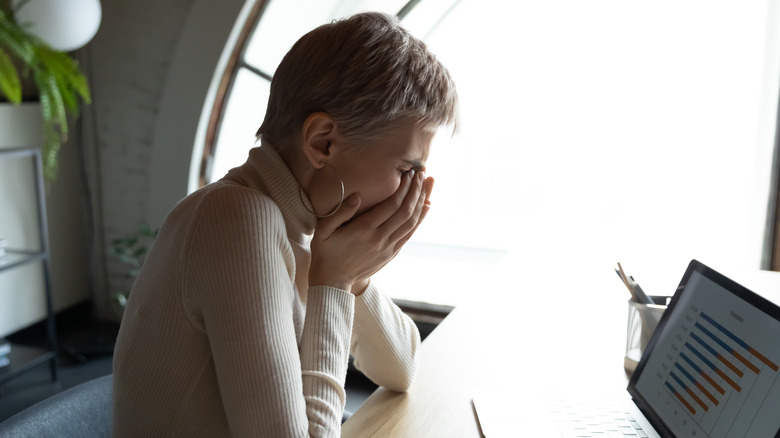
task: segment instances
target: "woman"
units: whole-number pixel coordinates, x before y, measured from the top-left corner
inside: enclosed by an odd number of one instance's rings
[[[396,255],[427,215],[433,180],[424,176],[425,162],[434,133],[441,125],[454,125],[457,96],[449,73],[421,42],[407,33],[392,16],[368,12],[319,27],[301,38],[283,59],[273,78],[266,116],[258,132],[261,145],[251,150],[245,164],[230,171],[222,180],[198,190],[181,201],[168,216],[132,290],[123,319],[114,358],[114,436],[338,436],[345,400],[344,383],[350,353],[356,366],[376,383],[398,392],[410,388],[416,369],[419,334],[413,322],[369,281],[372,276]]]

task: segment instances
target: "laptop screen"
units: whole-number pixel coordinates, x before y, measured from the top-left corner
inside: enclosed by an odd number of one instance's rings
[[[780,374],[780,308],[715,271],[694,260],[689,266],[669,306],[659,324],[629,384],[628,390],[639,408],[658,431],[664,435],[706,437],[765,437],[780,436]]]

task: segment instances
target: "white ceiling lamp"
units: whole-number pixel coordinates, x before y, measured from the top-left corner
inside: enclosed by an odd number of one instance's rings
[[[84,46],[93,38],[99,28],[102,14],[100,0],[14,0],[15,17],[18,23],[23,26],[28,33],[36,36],[56,50],[66,52],[75,50]]]

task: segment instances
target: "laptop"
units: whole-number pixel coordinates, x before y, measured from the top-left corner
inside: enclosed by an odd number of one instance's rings
[[[488,438],[496,436],[590,436],[607,437],[626,435],[634,437],[705,437],[714,438],[737,437],[780,438],[780,307],[694,259],[689,265],[673,297],[631,378],[627,389],[632,401],[617,407],[597,404],[590,400],[586,406],[551,400],[544,404],[544,415],[516,407],[514,418],[502,425],[493,423],[496,406],[488,395],[476,393],[473,401],[482,434]],[[536,424],[531,435],[520,429],[522,414],[537,421],[541,416],[556,423],[551,429],[542,429]],[[529,408],[533,410],[541,409],[537,403]]]

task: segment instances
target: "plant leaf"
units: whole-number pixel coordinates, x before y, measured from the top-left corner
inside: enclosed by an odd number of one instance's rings
[[[52,88],[50,78],[45,72],[39,70],[35,72],[35,80],[40,92],[40,99],[42,115],[44,123],[44,143],[42,149],[42,153],[43,169],[46,179],[50,181],[55,178],[58,170],[57,159],[57,154],[63,139],[62,135],[58,135],[57,128],[63,129],[61,124],[64,117],[64,105],[58,92],[56,87]],[[65,132],[67,132],[67,126],[64,126]]]
[[[78,117],[80,111],[79,104],[77,98],[73,93],[69,86],[66,85],[61,77],[57,76],[56,79],[57,87],[61,92],[62,99],[65,105],[65,109],[67,113],[75,117]]]
[[[0,6],[0,62],[0,91],[7,96],[9,101],[16,102],[21,101],[21,91],[20,76],[31,76],[38,88],[41,104],[41,110],[44,121],[43,144],[43,167],[47,181],[53,180],[57,172],[57,153],[62,143],[66,140],[69,129],[67,115],[79,116],[80,108],[80,100],[88,104],[92,102],[87,79],[81,71],[77,62],[70,54],[54,50],[47,44],[33,35],[27,33],[21,24],[16,22],[10,7]],[[19,6],[30,0],[19,0],[15,7]],[[14,66],[13,61],[20,61],[21,65]]]
[[[135,267],[140,267],[139,263],[136,259],[124,255],[120,255],[119,257],[122,262],[129,264]]]
[[[133,256],[136,258],[139,258],[147,252],[147,248],[145,247],[140,247],[133,252]]]
[[[52,119],[52,111],[50,98],[49,94],[44,92],[42,89],[39,98],[41,106],[42,117],[45,123],[49,123]],[[48,129],[48,127],[44,129]]]
[[[0,89],[10,102],[17,104],[21,103],[21,93],[22,89],[20,80],[16,69],[7,53],[0,48]]]
[[[18,57],[27,65],[33,64],[35,56],[34,52],[34,48],[29,36],[25,33],[17,26],[3,15],[0,18],[0,39],[5,47],[9,49],[12,54]]]
[[[60,89],[57,85],[56,77],[50,74],[45,77],[47,92],[50,94],[52,103],[52,113],[54,125],[59,127],[60,134],[63,141],[67,138],[68,126],[65,107]],[[42,87],[40,83],[38,87]]]
[[[47,181],[54,181],[58,172],[57,154],[61,145],[60,139],[53,127],[44,127],[44,143],[42,149],[42,154],[43,170],[44,176]]]
[[[37,50],[41,59],[45,61],[46,65],[50,72],[56,76],[62,87],[70,92],[79,94],[85,102],[90,103],[90,96],[86,77],[80,72],[77,61],[64,53],[55,52],[43,47],[38,47]]]

